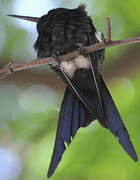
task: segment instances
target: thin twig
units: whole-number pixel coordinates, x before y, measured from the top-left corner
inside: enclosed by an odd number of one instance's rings
[[[140,41],[140,37],[136,37],[128,39],[122,40],[112,41],[111,38],[111,22],[109,18],[108,17],[107,24],[107,37],[105,42],[101,42],[93,45],[84,47],[86,53],[88,54],[92,52],[93,52],[110,47],[118,46],[123,45],[139,43]],[[53,64],[54,60],[52,57],[50,57],[46,58],[36,59],[31,62],[27,63],[18,64],[14,64],[10,63],[2,69],[0,71],[0,79],[4,79],[6,76],[11,74],[17,71],[21,71],[22,70],[31,68],[46,64]],[[62,61],[71,60],[79,56],[79,51],[75,51],[64,55],[58,56],[58,60],[61,62]]]
[[[111,30],[112,32],[112,29],[111,22],[109,18],[107,18],[106,21],[106,27],[107,25],[106,29],[107,27],[106,38],[106,43],[110,42],[111,40],[112,34]]]
[[[8,75],[12,74],[11,65],[11,63],[10,63],[7,65],[2,69],[1,68],[0,75],[0,79],[3,79]]]

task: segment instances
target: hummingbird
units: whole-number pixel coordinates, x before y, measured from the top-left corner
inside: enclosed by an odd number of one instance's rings
[[[77,131],[81,127],[88,127],[93,121],[98,120],[102,127],[107,129],[117,138],[119,143],[134,161],[138,161],[137,155],[127,130],[123,122],[115,104],[109,91],[102,77],[102,71],[105,51],[104,49],[88,54],[85,53],[84,47],[105,41],[103,34],[95,28],[91,18],[86,12],[85,5],[81,4],[75,9],[60,8],[52,9],[46,14],[39,18],[37,17],[22,16],[16,15],[8,15],[13,17],[35,22],[37,26],[38,37],[34,45],[38,58],[50,57],[54,57],[55,61],[49,66],[62,80],[66,85],[63,99],[60,110],[54,148],[48,172],[48,177],[51,177],[55,171],[59,163],[66,148],[66,144],[69,145],[75,136]],[[61,55],[74,51],[79,49],[80,55],[73,59],[61,62],[60,63],[57,57]]]

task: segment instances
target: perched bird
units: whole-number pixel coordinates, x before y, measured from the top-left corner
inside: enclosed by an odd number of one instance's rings
[[[100,50],[86,55],[83,47],[104,41],[103,35],[95,28],[89,15],[88,16],[84,5],[80,5],[78,8],[74,9],[59,8],[51,10],[45,15],[40,18],[24,16],[10,15],[11,16],[32,21],[37,22],[38,37],[34,46],[37,52],[38,58],[49,57],[53,56],[56,60],[51,67],[66,84],[66,88],[59,116],[58,124],[54,149],[48,173],[48,177],[52,176],[58,165],[66,148],[65,143],[70,144],[76,133],[79,128],[88,126],[92,122],[97,119],[102,126],[107,129],[116,137],[117,137],[120,144],[123,148],[131,157],[135,161],[137,161],[137,156],[134,148],[129,136],[127,129],[126,129],[118,111],[101,75],[104,58],[104,50]],[[81,55],[78,57],[68,61],[59,62],[56,56],[65,54],[79,49]]]

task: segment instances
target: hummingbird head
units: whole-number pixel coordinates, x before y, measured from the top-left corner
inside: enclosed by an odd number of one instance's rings
[[[72,15],[73,15],[73,12],[78,9],[79,10],[78,13],[83,13],[81,14],[85,13],[84,14],[86,13],[85,9],[85,5],[79,5],[79,7],[75,9],[58,8],[50,10],[47,14],[44,15],[39,18],[40,17],[34,17],[26,16],[16,15],[8,14],[8,16],[16,18],[25,20],[33,22],[36,22],[37,24],[37,30],[39,34],[42,30],[47,28],[51,26],[50,25],[54,23],[54,21],[56,22],[60,20],[61,21],[67,17],[65,16]]]
[[[16,15],[8,14],[7,16],[13,17],[16,18],[25,20],[37,23],[37,28],[38,34],[43,29],[49,26],[50,26],[50,23],[51,25],[53,19],[55,19],[55,17],[61,13],[62,14],[64,8],[59,8],[51,10],[48,12],[48,13],[44,15],[39,18],[40,17],[34,17],[26,16]]]

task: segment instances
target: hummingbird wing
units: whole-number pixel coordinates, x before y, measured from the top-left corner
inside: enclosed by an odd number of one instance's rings
[[[90,66],[91,68],[94,81],[95,82],[96,92],[94,92],[98,98],[99,104],[101,111],[101,118],[98,119],[101,124],[101,125],[105,127],[105,114],[102,98],[101,86],[100,77],[100,72],[99,68],[100,68],[102,61],[103,63],[104,57],[104,50],[102,50],[100,51],[91,53],[88,55],[89,57]],[[94,44],[98,42],[96,39],[95,33],[95,29],[93,32],[92,23],[91,26],[92,31],[91,33],[87,35],[89,40],[89,45],[90,45]]]
[[[106,120],[105,122],[106,126],[111,132],[115,137],[117,137],[120,144],[123,148],[131,157],[134,161],[136,161],[138,160],[137,155],[135,151],[134,147],[130,139],[130,137],[126,128],[124,124],[112,98],[101,76],[102,75],[100,75],[102,94],[102,98],[105,110],[106,116]]]

